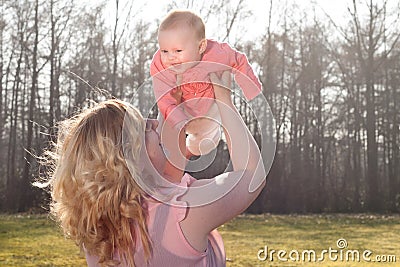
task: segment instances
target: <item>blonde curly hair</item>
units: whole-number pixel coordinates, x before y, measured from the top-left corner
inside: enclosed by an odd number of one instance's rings
[[[53,150],[48,152],[46,158],[50,160],[52,166],[47,184],[50,188],[52,200],[50,210],[60,224],[66,236],[72,239],[82,250],[86,250],[89,254],[98,256],[100,266],[114,266],[121,263],[134,266],[134,252],[137,242],[142,242],[147,262],[151,255],[151,243],[146,224],[146,210],[145,201],[146,195],[131,176],[140,176],[140,152],[143,143],[145,123],[140,112],[126,103],[118,100],[107,100],[75,116],[60,123],[58,138]],[[126,164],[131,164],[130,171]],[[115,261],[115,254],[120,260]]]

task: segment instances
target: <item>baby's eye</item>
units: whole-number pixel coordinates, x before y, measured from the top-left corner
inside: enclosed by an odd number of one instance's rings
[[[184,50],[176,50],[176,52],[180,53],[181,52]]]
[[[161,50],[162,53],[167,53],[169,51],[165,50]]]

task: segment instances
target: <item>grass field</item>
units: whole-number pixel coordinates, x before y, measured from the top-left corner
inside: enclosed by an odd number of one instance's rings
[[[400,266],[400,216],[366,215],[310,215],[306,216],[294,215],[279,216],[266,214],[256,216],[248,215],[239,217],[219,228],[225,243],[228,267],[251,266],[355,266],[359,267],[370,266]],[[72,241],[64,239],[58,227],[45,216],[11,215],[0,215],[0,266],[85,266],[85,261],[82,255]],[[340,249],[337,243],[338,239],[343,239],[340,246],[347,242],[347,247]],[[283,250],[280,255],[282,260],[278,258],[278,250]],[[257,253],[262,258],[267,258],[263,261],[258,259]],[[369,262],[363,259],[363,253],[367,253],[365,257]],[[378,262],[379,259],[392,262]],[[313,251],[315,252],[315,260],[320,262],[314,262]],[[361,260],[357,262],[357,252]]]

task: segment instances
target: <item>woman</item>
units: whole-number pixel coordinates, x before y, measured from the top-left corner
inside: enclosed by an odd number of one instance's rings
[[[51,210],[61,225],[65,234],[73,240],[85,252],[88,266],[225,266],[225,253],[221,237],[215,229],[241,213],[253,202],[265,184],[265,171],[257,145],[249,132],[232,102],[229,87],[230,75],[227,71],[221,78],[211,74],[211,79],[214,84],[217,103],[228,144],[233,170],[207,180],[196,180],[187,174],[170,174],[164,171],[167,159],[160,144],[160,138],[156,130],[158,122],[154,120],[145,121],[139,112],[128,104],[117,100],[111,100],[103,102],[62,123],[58,140],[54,152],[50,153],[54,167],[48,182],[51,188],[52,204]],[[180,181],[178,190],[167,190],[171,198],[163,198],[163,190],[156,188],[149,188],[149,182],[155,175],[159,175],[158,179],[166,181]],[[148,166],[146,159],[153,165]]]

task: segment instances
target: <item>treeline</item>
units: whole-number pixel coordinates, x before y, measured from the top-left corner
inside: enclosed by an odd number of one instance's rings
[[[348,1],[348,11],[343,22],[338,23],[327,14],[320,16],[313,12],[305,13],[294,5],[284,5],[272,0],[265,11],[265,18],[258,37],[251,41],[241,40],[240,31],[246,29],[241,22],[250,17],[249,4],[246,0],[226,4],[221,0],[214,0],[206,5],[189,1],[174,1],[167,8],[193,8],[211,23],[220,25],[214,36],[244,52],[253,64],[263,85],[265,96],[275,117],[277,145],[275,159],[268,177],[268,186],[249,211],[254,212],[395,212],[400,210],[399,139],[400,101],[400,7],[392,8],[396,1]],[[132,102],[145,113],[154,112],[154,103],[149,76],[149,63],[157,48],[156,29],[158,21],[148,22],[141,14],[140,1],[113,1],[115,10],[105,14],[106,3],[88,7],[73,1],[3,0],[0,22],[0,156],[0,210],[9,212],[24,211],[44,205],[47,196],[41,191],[33,189],[30,182],[43,170],[39,168],[36,157],[54,139],[57,122],[92,103],[112,96]],[[254,126],[256,120],[243,102],[237,102],[247,123]],[[220,163],[211,168],[221,169]],[[258,129],[251,127],[256,135]]]

